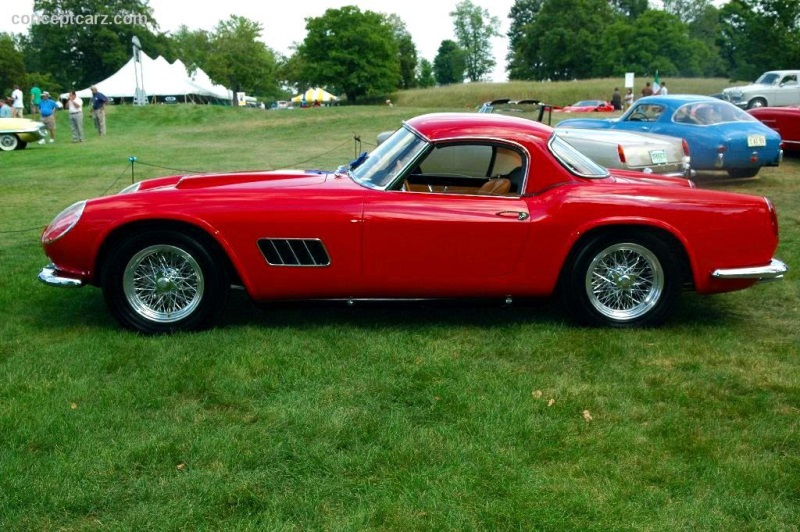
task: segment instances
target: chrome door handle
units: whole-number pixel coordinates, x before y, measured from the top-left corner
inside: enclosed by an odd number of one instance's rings
[[[529,214],[527,212],[517,211],[500,211],[495,214],[501,217],[514,217],[521,221],[527,220],[529,218]]]

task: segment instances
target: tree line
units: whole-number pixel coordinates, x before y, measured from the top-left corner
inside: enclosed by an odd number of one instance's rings
[[[420,56],[403,20],[396,15],[364,11],[353,5],[325,11],[321,16],[306,18],[306,36],[284,57],[261,42],[262,24],[242,16],[232,16],[209,30],[191,30],[184,25],[174,32],[160,32],[147,0],[34,0],[34,11],[39,14],[132,15],[148,23],[136,25],[65,25],[33,23],[25,35],[0,34],[0,87],[6,95],[12,86],[37,84],[52,91],[86,87],[115,73],[131,56],[131,37],[137,36],[148,55],[182,60],[189,69],[200,67],[217,83],[266,98],[280,98],[292,91],[318,85],[354,101],[381,97],[396,90],[484,80],[497,64],[491,52],[491,39],[499,35],[500,19],[468,0],[461,0],[450,14],[455,39],[442,40],[433,62]],[[656,9],[646,0],[516,0],[507,16],[510,22],[507,70],[511,80],[557,80],[620,76],[626,72],[688,77],[725,77],[741,80],[753,79],[765,70],[800,66],[800,2],[783,0],[731,0],[718,8],[708,0],[662,0]]]

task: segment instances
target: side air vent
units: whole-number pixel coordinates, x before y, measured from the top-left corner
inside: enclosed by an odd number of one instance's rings
[[[330,265],[330,258],[321,240],[317,239],[259,239],[258,244],[259,248],[269,264],[275,266],[322,267]]]

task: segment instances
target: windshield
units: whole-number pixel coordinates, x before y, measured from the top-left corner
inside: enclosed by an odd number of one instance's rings
[[[379,146],[359,165],[351,170],[350,174],[357,182],[372,188],[383,188],[387,186],[427,147],[428,143],[406,128],[401,128]]]
[[[755,82],[757,84],[762,84],[771,85],[775,83],[778,79],[780,77],[779,74],[772,72],[768,72],[761,75]]]
[[[551,151],[560,163],[570,171],[582,177],[595,178],[603,178],[608,176],[608,171],[585,156],[564,140],[558,136],[557,132],[552,136],[548,145]]]

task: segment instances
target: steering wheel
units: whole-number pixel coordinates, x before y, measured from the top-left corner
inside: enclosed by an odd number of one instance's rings
[[[629,121],[648,121],[648,119],[647,115],[642,112],[633,112],[629,118]]]

